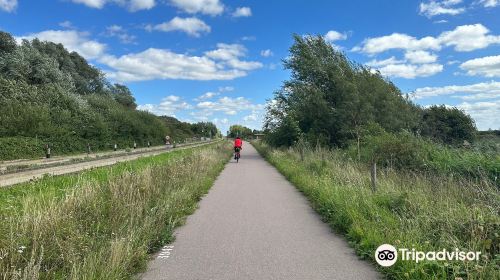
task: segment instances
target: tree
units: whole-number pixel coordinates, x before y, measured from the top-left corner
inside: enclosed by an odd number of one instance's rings
[[[250,128],[240,125],[231,125],[229,131],[229,137],[234,138],[238,136],[242,138],[248,138],[253,136],[252,130]]]
[[[455,107],[449,108],[443,105],[439,106],[432,106],[423,110],[422,114],[421,131],[422,136],[426,136],[443,143],[450,144],[462,144],[465,140],[472,143],[477,131],[474,121],[469,115]]]
[[[12,35],[8,33],[1,31],[0,32],[0,55],[2,55],[4,53],[9,53],[15,50],[17,46],[16,41]]]
[[[274,99],[267,111],[265,123],[266,128],[270,134],[269,139],[284,139],[285,137],[272,134],[295,131],[295,124],[308,142],[341,147],[348,145],[353,139],[359,143],[369,129],[365,127],[377,124],[386,131],[414,130],[418,122],[418,107],[406,98],[395,85],[384,79],[379,73],[351,61],[341,52],[332,47],[322,36],[302,36],[294,35],[295,42],[290,49],[290,54],[284,62],[285,68],[291,70],[291,79],[284,82],[282,88],[275,93]],[[280,125],[286,125],[287,129],[281,129]]]
[[[119,103],[128,108],[135,109],[137,108],[136,100],[135,99],[132,94],[132,93],[129,88],[124,85],[118,84],[116,84],[110,88],[114,99]]]

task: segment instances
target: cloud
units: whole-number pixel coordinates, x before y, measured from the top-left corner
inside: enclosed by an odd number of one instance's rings
[[[182,101],[180,97],[175,95],[171,95],[162,99],[159,104],[144,104],[138,106],[138,110],[142,110],[150,112],[157,115],[161,115],[174,116],[176,112],[184,110],[188,110],[193,108],[193,106],[184,101]]]
[[[237,44],[229,44],[219,43],[217,45],[218,49],[206,52],[205,56],[215,60],[219,60],[219,65],[221,65],[235,69],[248,71],[257,69],[263,67],[262,63],[253,61],[242,61],[238,58],[245,56],[247,51],[243,45]]]
[[[111,3],[115,3],[121,6],[126,7],[129,11],[133,12],[141,10],[148,10],[152,8],[156,5],[155,0],[71,0],[75,3],[83,4],[91,8],[102,9],[106,4]]]
[[[338,32],[339,31],[330,30],[324,35],[324,39],[328,42],[332,42],[340,40],[346,40],[347,38],[347,34]]]
[[[481,0],[478,2],[484,6],[484,7],[489,8],[495,7],[500,5],[500,0]]]
[[[439,50],[444,46],[449,46],[460,52],[465,52],[485,48],[493,44],[500,44],[500,36],[493,35],[489,35],[490,31],[486,27],[481,24],[475,24],[471,25],[464,25],[456,27],[454,30],[443,32],[437,37],[428,36],[418,39],[407,34],[395,33],[385,36],[365,39],[360,46],[357,46],[352,50],[371,55],[395,49],[410,50]]]
[[[455,7],[463,1],[461,0],[444,0],[440,1],[432,0],[427,3],[421,2],[419,8],[419,13],[430,18],[434,16],[447,14],[448,15],[456,15],[465,12],[465,7]]]
[[[267,50],[262,50],[260,53],[261,56],[265,57],[269,57],[274,55],[272,51],[269,49],[265,49]]]
[[[391,56],[391,57],[387,59],[381,60],[374,59],[366,63],[367,66],[374,67],[379,67],[394,64],[398,64],[406,62],[403,60],[398,60],[393,56]]]
[[[460,96],[454,96],[466,100],[471,100],[493,98],[500,98],[500,82],[491,81],[489,82],[485,82],[467,85],[452,85],[440,87],[428,87],[418,88],[414,91],[413,96],[416,100],[417,99],[432,97],[446,95],[459,94],[463,94]]]
[[[487,102],[478,102],[472,103],[468,102],[464,102],[456,106],[458,108],[465,111],[467,113],[474,119],[479,130],[500,129],[500,122],[498,121],[498,117],[500,114],[500,99]]]
[[[246,122],[253,121],[257,121],[258,117],[258,115],[254,113],[251,114],[244,117],[243,118],[244,121]]]
[[[19,37],[15,38],[19,40],[25,39],[30,40],[37,38],[42,41],[48,41],[62,44],[70,51],[75,51],[87,59],[94,59],[99,57],[103,55],[107,45],[88,39],[89,34],[85,32],[80,32],[73,30],[48,30],[37,33],[30,34],[26,36]]]
[[[471,25],[465,25],[456,27],[455,30],[451,31],[443,32],[438,38],[441,43],[446,46],[454,46],[455,51],[466,52],[471,51],[479,49],[485,48],[492,44],[500,44],[500,36],[488,35],[489,31],[486,27],[481,24],[475,24]]]
[[[202,33],[210,33],[212,28],[203,21],[195,17],[184,18],[176,17],[168,22],[166,22],[153,26],[150,25],[146,26],[146,30],[151,31],[153,30],[166,32],[177,31],[181,31],[195,37],[200,37]]]
[[[418,65],[410,64],[389,64],[382,67],[378,69],[382,75],[393,77],[397,77],[411,79],[418,77],[426,77],[431,76],[437,73],[442,72],[443,68],[443,65],[432,63],[428,64],[422,64]]]
[[[230,86],[223,86],[225,87],[219,87],[218,90],[220,93],[226,92],[229,92],[234,91],[234,87]]]
[[[474,76],[478,75],[488,77],[500,77],[500,55],[495,56],[490,56],[469,60],[461,64],[460,67],[463,70],[467,71],[468,75]]]
[[[60,22],[59,25],[60,26],[67,29],[75,29],[75,28],[72,23],[71,21],[63,21],[65,22]]]
[[[418,50],[416,51],[407,51],[405,54],[405,59],[412,63],[417,64],[433,63],[437,61],[437,56],[426,51]]]
[[[18,5],[18,1],[16,0],[0,0],[0,9],[6,12],[10,12],[8,13],[15,11]]]
[[[210,99],[220,94],[219,92],[207,92],[203,94],[194,100],[200,101],[201,100]]]
[[[174,6],[188,13],[193,14],[199,13],[213,16],[220,15],[224,10],[224,5],[218,0],[170,0],[170,3]]]
[[[242,61],[241,57],[245,56],[246,50],[242,45],[236,45],[218,44],[218,49],[206,52],[203,56],[191,56],[184,54],[175,53],[170,50],[151,48],[139,53],[133,53],[117,57],[109,55],[102,57],[99,61],[113,69],[112,71],[108,71],[108,77],[120,82],[135,81],[141,81],[157,79],[175,79],[198,80],[230,80],[248,75],[248,71],[262,67],[261,62],[249,61]]]
[[[125,30],[122,26],[116,25],[112,25],[107,27],[105,32],[104,34],[109,37],[115,37],[119,39],[122,43],[126,44],[130,44],[135,43],[136,37],[136,36],[128,34],[127,30]]]
[[[233,12],[232,16],[235,17],[248,17],[252,16],[252,12],[250,8],[248,7],[239,7]]]
[[[439,40],[433,37],[429,36],[420,39],[410,36],[406,34],[396,33],[392,33],[394,34],[373,38],[369,38],[364,40],[361,46],[358,46],[353,49],[353,51],[359,51],[368,54],[375,54],[384,52],[392,49],[415,50],[438,50],[441,48]]]
[[[216,112],[221,112],[227,115],[235,115],[239,112],[253,110],[262,110],[265,106],[261,104],[256,104],[252,103],[249,99],[242,97],[233,98],[227,97],[223,97],[215,101],[207,101],[199,102],[195,107],[201,110],[201,114],[206,115],[210,115]]]

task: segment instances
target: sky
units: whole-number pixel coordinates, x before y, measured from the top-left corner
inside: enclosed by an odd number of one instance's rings
[[[253,129],[261,129],[265,111],[265,104],[290,76],[290,71],[283,69],[282,62],[293,42],[293,35],[319,35],[348,56],[352,60],[366,65],[388,77],[418,104],[425,106],[440,104],[457,107],[472,115],[479,130],[500,129],[500,0],[444,0],[404,1],[382,0],[373,1],[281,0],[271,1],[255,0],[0,0],[0,29],[12,34],[19,40],[37,38],[63,44],[69,51],[77,51],[93,65],[102,70],[110,81],[127,85],[132,91],[140,109],[159,115],[170,115],[187,122],[212,121],[225,133],[231,124],[242,124]]]

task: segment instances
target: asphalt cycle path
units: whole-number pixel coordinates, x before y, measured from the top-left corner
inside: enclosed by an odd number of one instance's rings
[[[299,279],[303,280],[326,279],[330,280],[339,279],[381,279],[373,266],[357,257],[344,239],[333,233],[327,224],[323,223],[302,194],[292,185],[273,167],[264,160],[250,144],[244,143],[239,163],[231,160],[220,175],[209,192],[202,200],[197,211],[188,218],[185,225],[176,230],[176,240],[161,250],[150,263],[146,272],[140,276],[143,280],[170,279],[192,280],[197,279],[237,280],[250,279]]]

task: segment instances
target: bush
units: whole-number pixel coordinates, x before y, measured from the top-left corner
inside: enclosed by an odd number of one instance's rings
[[[428,171],[447,174],[452,174],[469,177],[469,178],[488,179],[498,184],[500,183],[500,155],[496,154],[487,154],[473,149],[459,148],[455,148],[442,144],[438,144],[426,139],[419,137],[407,132],[395,133],[382,133],[378,135],[365,137],[361,145],[361,161],[367,163],[375,162],[381,167],[393,168],[402,170],[419,171]],[[347,150],[347,155],[352,159],[357,159],[357,148],[355,144],[351,144]]]
[[[17,159],[23,157],[28,157],[32,158],[43,157],[45,154],[43,143],[40,139],[25,137],[18,136],[20,137],[12,137],[0,138],[0,160],[8,160]]]

